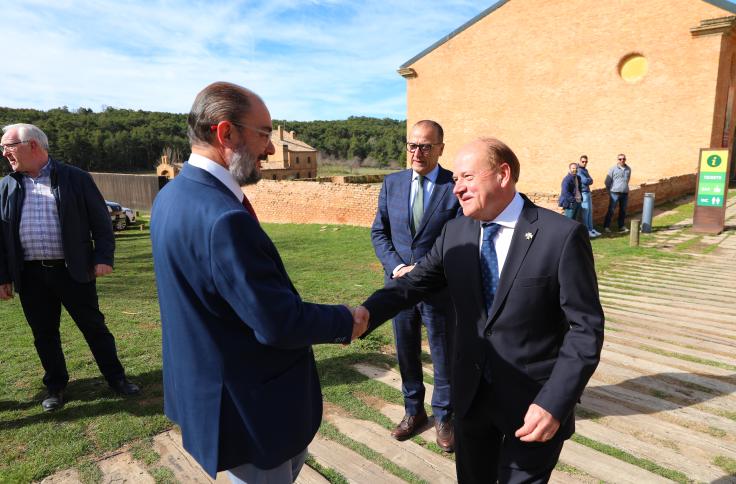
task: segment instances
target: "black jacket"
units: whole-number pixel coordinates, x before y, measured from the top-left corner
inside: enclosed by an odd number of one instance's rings
[[[409,307],[427,294],[448,287],[456,310],[455,343],[452,388],[456,415],[463,417],[472,405],[487,359],[492,370],[495,405],[487,410],[497,416],[506,435],[512,435],[522,424],[529,405],[534,402],[549,412],[561,422],[562,438],[568,438],[574,431],[574,407],[598,363],[603,341],[604,315],[600,304],[592,251],[587,232],[581,224],[537,206],[525,198],[524,207],[517,223],[490,313],[486,312],[482,291],[482,278],[479,265],[480,222],[464,217],[449,221],[432,249],[414,270],[375,293],[363,304],[370,312],[371,330],[402,309]]]
[[[82,283],[94,280],[94,265],[99,264],[113,265],[115,245],[110,216],[104,200],[92,178],[87,172],[73,166],[60,163],[50,158],[51,168],[50,174],[52,191],[56,200],[62,234],[62,240],[66,263],[70,276],[75,280]],[[20,274],[23,268],[23,250],[20,243],[19,229],[24,197],[24,190],[21,173],[13,173],[0,180],[0,284],[14,282],[16,291],[20,291]]]

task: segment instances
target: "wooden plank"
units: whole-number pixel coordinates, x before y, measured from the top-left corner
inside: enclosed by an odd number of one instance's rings
[[[373,422],[334,415],[329,415],[328,420],[334,424],[340,432],[366,445],[397,465],[410,471],[421,478],[432,483],[448,484],[456,482],[454,462],[439,455],[409,440],[400,442],[392,438],[386,429]]]
[[[732,348],[730,352],[723,351],[730,354],[714,354],[709,345],[703,342],[699,342],[692,337],[687,344],[680,344],[667,342],[645,336],[640,333],[626,331],[625,333],[609,332],[604,336],[607,342],[625,345],[631,345],[634,343],[655,348],[659,350],[704,360],[708,360],[732,366],[736,369],[736,345]],[[650,332],[650,336],[659,337],[658,334]],[[695,344],[698,348],[694,348]]]
[[[664,379],[661,375],[649,373],[647,369],[635,369],[610,363],[606,360],[601,360],[595,374],[595,381],[605,382],[606,385],[621,385],[625,383],[634,384],[642,387],[652,395],[672,395],[679,401],[684,401],[688,405],[696,405],[705,411],[713,413],[732,411],[736,406],[736,395],[718,395],[701,391],[676,380]]]
[[[329,484],[329,482],[326,478],[310,467],[304,464],[295,482],[297,484]]]
[[[626,433],[620,432],[601,424],[588,420],[578,420],[576,423],[577,433],[593,440],[605,443],[637,457],[652,461],[663,467],[671,469],[684,473],[688,478],[707,482],[711,482],[724,476],[724,471],[711,463],[703,464],[696,464],[684,454],[664,445],[657,445],[639,440]]]
[[[615,399],[631,407],[656,415],[664,411],[674,418],[689,422],[693,427],[704,426],[719,430],[731,436],[736,435],[736,421],[717,415],[709,413],[698,408],[687,407],[650,395],[616,385],[609,385],[597,380],[594,376],[583,394],[590,394],[609,399]]]
[[[704,338],[690,331],[675,329],[667,325],[649,322],[645,323],[639,323],[621,318],[609,316],[606,322],[606,328],[615,327],[618,331],[606,331],[605,338],[621,335],[625,338],[632,337],[637,337],[650,340],[654,346],[664,342],[690,349],[695,348],[705,351],[711,355],[710,360],[719,360],[724,356],[729,357],[736,354],[736,339],[732,343],[725,340],[713,342],[711,338]]]
[[[370,461],[359,454],[335,442],[323,437],[318,434],[309,446],[309,452],[320,465],[333,469],[341,474],[351,483],[362,484],[375,483],[402,484],[403,480],[388,472],[378,465]]]
[[[121,483],[130,484],[155,484],[155,480],[140,463],[139,463],[127,452],[122,452],[98,462],[98,465],[102,473],[102,477],[100,481],[103,484],[117,484]]]
[[[736,337],[736,331],[734,331],[734,324],[736,324],[736,317],[717,314],[707,311],[697,310],[690,307],[685,314],[682,308],[672,307],[650,303],[638,302],[625,297],[611,297],[601,296],[601,302],[604,307],[613,306],[618,309],[623,310],[627,310],[634,313],[643,312],[660,316],[670,317],[674,319],[686,317],[690,322],[697,321],[711,328],[717,328],[732,337]]]
[[[592,476],[605,482],[614,482],[618,484],[667,483],[671,481],[646,470],[569,440],[564,445],[560,457],[560,461],[583,471]]]

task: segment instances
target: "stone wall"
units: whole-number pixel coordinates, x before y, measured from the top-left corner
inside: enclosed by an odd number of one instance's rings
[[[245,191],[255,208],[260,219],[265,222],[282,223],[310,223],[370,226],[374,220],[381,183],[339,183],[310,181],[262,180],[257,185],[247,187]],[[158,191],[159,178],[154,175],[138,175],[91,173],[104,197],[136,210],[150,210],[154,198]],[[657,205],[695,192],[696,177],[693,173],[646,183],[632,188],[629,200],[629,214],[641,211],[644,193],[655,193]],[[593,193],[594,220],[602,223],[608,204],[608,196],[605,189],[595,189]],[[539,205],[554,211],[561,211],[557,205],[558,193],[526,192],[527,196]]]
[[[304,181],[283,181],[261,180],[258,184],[246,187],[245,191],[254,206],[260,220],[268,222],[283,223],[305,223],[342,224],[362,226],[371,226],[375,213],[381,184],[345,184]]]
[[[320,182],[278,181],[263,180],[256,185],[245,188],[246,192],[262,221],[280,223],[313,223],[370,226],[375,216],[381,184],[344,184]],[[644,193],[655,193],[656,205],[694,193],[696,179],[694,173],[647,183],[631,188],[628,213],[641,212]],[[599,223],[603,221],[608,205],[608,195],[604,189],[593,190],[594,220]],[[555,211],[561,211],[557,205],[558,193],[545,193],[531,192],[526,195],[537,204]]]

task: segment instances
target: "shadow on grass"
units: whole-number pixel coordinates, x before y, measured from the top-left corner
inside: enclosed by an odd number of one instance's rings
[[[585,405],[587,396],[620,402],[607,407],[599,416],[620,416],[657,413],[663,411],[689,407],[699,404],[705,404],[712,399],[733,394],[736,390],[736,374],[721,376],[706,374],[673,372],[637,377],[615,384],[587,388],[583,396],[583,405]],[[736,409],[726,417],[736,421]],[[586,418],[585,412],[578,417]]]
[[[0,430],[15,429],[36,423],[53,421],[58,423],[69,422],[98,416],[118,414],[122,412],[139,417],[163,414],[163,394],[161,369],[135,375],[129,375],[129,379],[141,387],[141,393],[133,396],[122,396],[115,393],[110,389],[103,377],[89,378],[70,381],[64,393],[65,407],[52,412],[44,412],[40,404],[46,393],[44,389],[38,391],[31,400],[20,401],[0,400],[0,411],[16,411],[37,408],[36,412],[17,418],[5,421],[0,418]]]

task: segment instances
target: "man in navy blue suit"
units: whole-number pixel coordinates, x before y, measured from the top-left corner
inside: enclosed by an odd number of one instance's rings
[[[216,82],[198,93],[188,117],[188,134],[193,152],[179,175],[162,189],[155,201],[151,218],[151,236],[162,323],[164,394],[164,413],[181,427],[184,447],[213,478],[218,470],[227,470],[232,482],[293,482],[303,465],[307,447],[321,423],[322,398],[311,344],[321,343],[348,343],[366,330],[367,318],[360,319],[363,309],[355,310],[361,323],[354,323],[351,309],[303,302],[290,280],[275,247],[260,225],[254,210],[240,187],[260,180],[260,161],[275,151],[270,139],[272,123],[268,109],[256,94],[235,84]]]
[[[604,319],[599,297],[592,250],[587,231],[582,224],[537,206],[515,190],[520,171],[520,161],[509,147],[495,138],[480,138],[461,148],[454,162],[455,193],[466,216],[449,221],[424,259],[409,273],[371,296],[363,305],[370,312],[371,328],[436,291],[449,289],[457,317],[452,381],[455,412],[456,464],[459,483],[547,483],[565,442],[575,431],[575,406],[599,361],[603,341]]]
[[[379,197],[377,214],[371,232],[374,249],[384,268],[386,281],[401,278],[415,267],[429,250],[447,221],[461,213],[458,200],[453,194],[452,173],[437,164],[444,148],[442,127],[435,121],[421,120],[414,125],[408,138],[407,147],[412,168],[385,177]],[[453,330],[452,304],[445,290],[397,314],[393,321],[393,326],[405,405],[405,415],[391,435],[398,440],[405,440],[415,434],[428,420],[424,407],[425,390],[421,360],[421,323],[425,324],[434,370],[434,388],[432,403],[438,445],[447,452],[452,452],[454,445],[450,383],[449,338]]]

